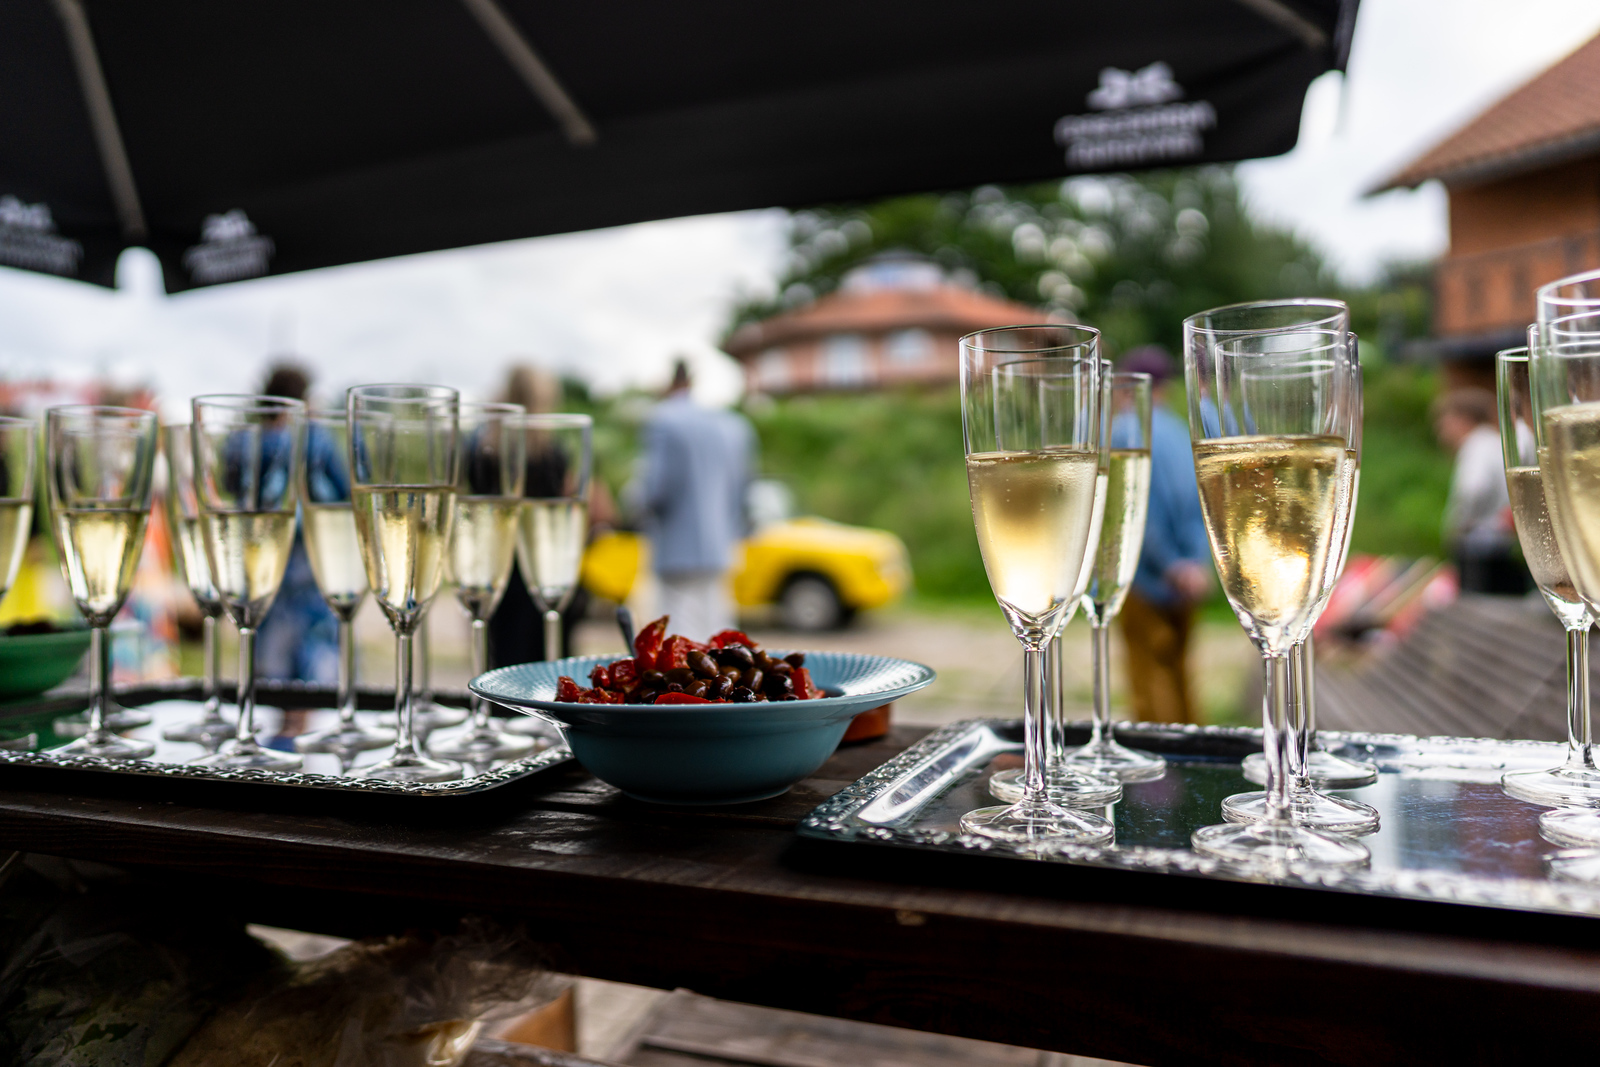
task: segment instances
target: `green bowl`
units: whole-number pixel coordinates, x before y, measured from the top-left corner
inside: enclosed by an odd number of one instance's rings
[[[61,683],[73,675],[90,645],[90,633],[86,628],[55,633],[13,636],[0,634],[0,700],[14,700],[39,694]]]

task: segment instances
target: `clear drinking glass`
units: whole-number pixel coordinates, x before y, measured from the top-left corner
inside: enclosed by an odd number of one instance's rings
[[[308,559],[322,596],[338,621],[340,659],[337,702],[339,721],[325,730],[296,738],[296,748],[303,753],[328,753],[337,756],[346,772],[358,753],[392,745],[397,734],[391,728],[366,726],[356,719],[354,619],[368,592],[368,581],[356,529],[349,462],[349,432],[346,412],[311,412],[307,418],[306,450],[301,482],[301,523]]]
[[[1068,843],[1105,844],[1113,839],[1112,825],[1102,817],[1057,803],[1047,789],[1046,649],[1073,608],[1090,535],[1102,454],[1099,413],[1101,373],[1098,330],[1069,325],[1013,327],[976,332],[961,340],[961,389],[966,465],[976,534],[991,587],[1024,652],[1024,789],[1022,799],[1009,806],[977,809],[961,817],[963,832],[1024,844]]]
[[[356,769],[361,776],[404,782],[438,782],[460,778],[463,769],[457,763],[431,759],[423,752],[415,730],[413,690],[413,637],[442,580],[454,513],[459,470],[458,397],[456,390],[437,386],[375,385],[352,388],[347,395],[353,499],[358,537],[372,594],[396,635],[396,708],[399,730],[392,754],[379,763]]]
[[[1289,681],[1290,692],[1289,813],[1295,824],[1341,834],[1359,835],[1378,831],[1380,814],[1370,805],[1321,793],[1311,771],[1315,727],[1314,652],[1309,627],[1304,637],[1290,646]],[[1338,582],[1347,554],[1358,494],[1362,407],[1362,381],[1355,334],[1348,334],[1344,358],[1340,358],[1335,378],[1346,391],[1342,406],[1346,414],[1346,454],[1340,477],[1332,558],[1323,573],[1321,590],[1311,615],[1312,622],[1319,618]],[[1261,821],[1267,817],[1268,798],[1264,791],[1228,796],[1222,806],[1224,817],[1234,822]],[[1377,778],[1375,765],[1354,764],[1324,752],[1323,769],[1343,778],[1361,778],[1366,785]],[[1242,767],[1247,778],[1256,770],[1262,777],[1252,779],[1265,782],[1265,756],[1253,765],[1249,756]]]
[[[174,554],[180,576],[201,610],[203,631],[203,711],[198,720],[168,728],[161,733],[165,740],[198,744],[211,753],[235,733],[235,726],[220,714],[221,699],[218,689],[221,650],[216,628],[223,613],[223,604],[211,579],[196,489],[192,431],[189,422],[165,426],[162,438],[168,473],[165,505],[176,548]]]
[[[222,769],[295,770],[303,763],[298,755],[265,748],[255,738],[255,646],[257,630],[277,595],[293,545],[300,472],[305,444],[305,405],[298,400],[264,395],[218,395],[194,397],[192,435],[196,486],[210,575],[225,610],[239,631],[239,716],[235,735],[218,752],[195,761],[199,765]]]
[[[1582,794],[1572,797],[1571,788],[1583,789],[1597,774],[1588,733],[1588,634],[1594,618],[1572,583],[1558,544],[1545,498],[1533,420],[1528,348],[1502,350],[1496,357],[1500,428],[1507,484],[1514,522],[1526,562],[1544,600],[1566,630],[1568,762],[1551,770],[1512,772],[1502,777],[1503,787],[1513,797],[1546,804],[1552,798],[1561,803],[1583,802]],[[1567,845],[1600,842],[1600,813],[1581,807],[1546,812],[1541,819],[1541,832],[1557,843]]]
[[[1588,608],[1588,619],[1600,618],[1600,270],[1560,280],[1537,290],[1538,324],[1530,333],[1528,361],[1532,427],[1539,475],[1555,541],[1577,599]],[[1569,752],[1565,764],[1548,770],[1509,773],[1502,778],[1503,789],[1512,797],[1551,807],[1600,807],[1600,769],[1595,765],[1587,689],[1587,621],[1579,632],[1576,607],[1560,606],[1563,598],[1544,591],[1550,568],[1544,578],[1534,575],[1549,604],[1569,630]],[[1560,832],[1562,822],[1572,822],[1569,832],[1582,830],[1585,819],[1567,816],[1540,821],[1547,832]],[[1521,529],[1522,517],[1513,494],[1513,513]],[[1532,570],[1535,555],[1524,548]],[[1501,405],[1516,404],[1515,395]],[[1510,373],[1513,362],[1502,363]]]
[[[1191,836],[1195,850],[1225,860],[1280,869],[1290,864],[1348,865],[1367,862],[1370,854],[1358,843],[1294,823],[1290,813],[1291,752],[1297,740],[1289,718],[1289,649],[1311,630],[1327,570],[1337,559],[1340,497],[1348,450],[1349,390],[1340,373],[1349,331],[1342,304],[1297,301],[1235,306],[1204,313],[1185,320],[1185,361],[1195,465],[1203,515],[1222,587],[1242,626],[1262,655],[1264,674],[1263,740],[1268,770],[1262,821],[1205,826]]]
[[[472,672],[474,677],[487,671],[488,623],[506,589],[516,549],[527,467],[528,418],[519,404],[462,404],[459,409],[462,459],[455,518],[448,554],[448,574],[457,585],[456,596],[471,623]],[[474,693],[471,726],[458,735],[430,743],[429,750],[437,756],[478,766],[524,754],[534,746],[534,738],[505,732],[491,719],[488,702]]]
[[[140,759],[153,754],[154,744],[118,737],[109,724],[111,671],[109,625],[125,601],[140,557],[149,516],[158,433],[156,416],[149,411],[105,406],[70,406],[47,409],[45,452],[49,506],[62,568],[75,603],[91,628],[88,732],[57,751],[110,759]]]
[[[587,537],[589,483],[592,469],[592,420],[585,414],[554,413],[525,416],[527,472],[519,520],[517,560],[531,599],[543,613],[546,660],[563,658],[561,614],[577,588],[582,556]]]

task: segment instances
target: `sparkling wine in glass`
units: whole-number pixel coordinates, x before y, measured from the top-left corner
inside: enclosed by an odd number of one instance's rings
[[[1308,634],[1319,604],[1325,572],[1335,559],[1341,479],[1348,453],[1348,390],[1341,386],[1339,365],[1347,340],[1347,321],[1322,330],[1304,323],[1316,310],[1257,304],[1207,312],[1185,320],[1185,359],[1194,459],[1203,515],[1222,588],[1240,623],[1262,656],[1264,675],[1263,741],[1267,764],[1264,818],[1258,822],[1229,822],[1196,830],[1191,841],[1198,852],[1233,862],[1282,870],[1298,862],[1332,866],[1366,863],[1370,855],[1360,843],[1293,823],[1290,812],[1291,750],[1296,741],[1289,717],[1289,649]]]
[[[321,594],[338,621],[339,640],[338,721],[327,729],[295,739],[299,752],[335,754],[346,771],[360,752],[386,747],[395,741],[394,729],[367,726],[356,719],[356,649],[353,629],[354,619],[368,593],[368,581],[356,529],[349,462],[348,420],[345,412],[320,411],[308,414],[305,458],[302,468],[300,515],[307,555]]]
[[[413,689],[413,638],[443,579],[455,508],[459,472],[458,395],[454,389],[436,386],[374,385],[352,388],[347,395],[353,504],[357,531],[370,589],[396,636],[396,708],[399,731],[391,754],[379,763],[356,769],[360,775],[402,782],[435,782],[458,779],[463,771],[458,763],[430,758],[423,751],[415,729]]]
[[[1376,777],[1376,766],[1354,763],[1328,753],[1318,753],[1315,746],[1314,654],[1309,627],[1304,637],[1290,645],[1289,660],[1291,745],[1289,753],[1289,816],[1296,824],[1339,834],[1359,835],[1378,831],[1380,814],[1370,805],[1322,793],[1317,787],[1330,778],[1344,782],[1343,789],[1372,783]],[[1344,460],[1339,472],[1332,554],[1322,573],[1318,597],[1312,613],[1313,622],[1320,617],[1338,581],[1347,555],[1358,489],[1362,409],[1362,382],[1355,335],[1348,334],[1342,351],[1330,347],[1329,356],[1336,361],[1335,384],[1346,393],[1340,404],[1346,415]],[[1268,817],[1269,797],[1265,791],[1230,795],[1223,803],[1223,815],[1232,822],[1263,821]],[[1243,761],[1244,776],[1264,784],[1266,777],[1265,757],[1252,756]],[[1325,776],[1320,781],[1313,768]]]
[[[141,551],[150,510],[158,431],[155,413],[134,409],[99,406],[70,406],[47,409],[45,453],[49,507],[62,568],[76,605],[91,627],[88,731],[58,752],[111,759],[141,759],[154,753],[153,744],[121,738],[108,726],[111,670],[109,625],[128,595]]]
[[[519,404],[460,404],[461,474],[446,569],[456,586],[456,595],[471,624],[472,670],[474,677],[487,671],[488,621],[506,590],[515,556],[526,475],[527,416]],[[527,753],[536,744],[532,737],[508,733],[494,724],[487,701],[475,694],[472,698],[472,723],[463,733],[431,742],[428,749],[435,755],[479,767]]]
[[[1111,722],[1110,687],[1110,626],[1126,598],[1141,552],[1147,515],[1151,474],[1151,379],[1148,374],[1122,373],[1109,375],[1103,391],[1103,431],[1109,437],[1105,501],[1098,545],[1089,557],[1090,572],[1080,605],[1091,626],[1094,702],[1091,739],[1086,745],[1068,751],[1065,757],[1069,765],[1126,782],[1156,780],[1164,775],[1167,763],[1160,756],[1128,748],[1115,740]]]
[[[519,520],[517,560],[530,596],[543,614],[546,660],[555,660],[563,657],[561,614],[577,588],[583,552],[587,540],[589,483],[592,469],[592,419],[583,414],[557,413],[526,416],[527,473]]]
[[[216,628],[225,610],[212,580],[206,551],[198,496],[196,490],[192,430],[189,422],[165,426],[161,435],[167,466],[166,513],[172,531],[178,572],[200,609],[203,629],[203,710],[200,719],[168,728],[161,733],[165,740],[200,744],[209,754],[237,731],[220,713],[221,700],[218,687],[221,651]]]
[[[1032,326],[980,331],[961,340],[961,388],[964,444],[971,505],[977,538],[991,588],[1024,652],[1024,770],[1022,799],[1011,805],[966,812],[960,823],[963,832],[1024,845],[1059,843],[1106,844],[1114,838],[1111,823],[1097,815],[1069,808],[1052,799],[1047,784],[1046,656],[1048,643],[1055,638],[1074,606],[1090,535],[1102,454],[1099,415],[1101,373],[1098,330],[1078,326]]]
[[[278,593],[293,545],[300,473],[305,443],[305,405],[300,401],[281,397],[215,394],[193,398],[192,434],[195,476],[202,529],[213,584],[224,609],[239,631],[239,717],[235,736],[216,753],[196,761],[199,765],[231,770],[254,769],[286,771],[301,767],[300,756],[263,747],[257,740],[255,721],[255,647],[257,632]]]

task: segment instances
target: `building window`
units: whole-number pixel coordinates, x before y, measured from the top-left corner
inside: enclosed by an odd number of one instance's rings
[[[783,348],[771,348],[761,353],[757,360],[755,377],[758,388],[771,392],[781,391],[787,388],[790,382],[790,369],[788,355]]]
[[[823,346],[823,366],[825,382],[830,385],[842,387],[855,386],[865,383],[869,377],[866,343],[861,336],[854,334],[841,334],[828,337]]]
[[[894,364],[902,366],[915,366],[924,363],[932,353],[932,338],[926,330],[916,328],[894,331],[888,335],[885,346],[888,356]]]

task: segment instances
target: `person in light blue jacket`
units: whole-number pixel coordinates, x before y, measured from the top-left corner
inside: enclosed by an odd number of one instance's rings
[[[747,533],[744,499],[752,474],[755,439],[750,423],[735,412],[706,409],[691,400],[688,365],[678,360],[667,396],[654,408],[645,426],[641,493],[645,528],[651,539],[653,566],[659,583],[661,612],[671,616],[670,631],[701,641],[735,623],[728,578],[738,543]]]
[[[1151,374],[1153,382],[1151,449],[1152,467],[1149,510],[1142,549],[1133,584],[1119,617],[1128,651],[1129,680],[1135,714],[1140,721],[1195,723],[1201,721],[1188,670],[1187,654],[1195,607],[1211,591],[1214,569],[1199,500],[1187,421],[1172,411],[1166,401],[1167,383],[1177,371],[1173,358],[1160,346],[1146,346],[1127,353],[1119,370]]]

